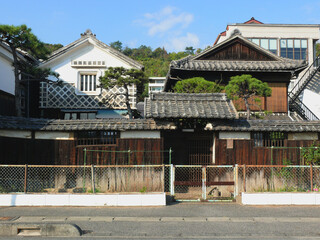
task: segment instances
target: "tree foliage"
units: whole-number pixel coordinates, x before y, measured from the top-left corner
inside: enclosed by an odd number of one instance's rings
[[[191,46],[187,47],[185,49],[186,54],[191,55],[193,55],[196,49],[195,49]]]
[[[109,45],[113,48],[119,51],[122,51],[122,43],[119,41],[114,41],[116,42],[111,42]]]
[[[49,55],[53,52],[63,47],[63,45],[61,44],[54,44],[44,43],[44,46],[47,50]],[[45,55],[44,57],[46,57]]]
[[[249,120],[251,111],[250,110],[250,105],[248,101],[250,97],[266,97],[271,96],[272,91],[270,87],[269,87],[267,83],[263,83],[262,81],[252,77],[253,76],[246,74],[242,74],[244,75],[233,76],[226,87],[225,86],[225,91],[229,98],[237,100],[239,98],[244,100],[247,112],[247,120],[248,118]]]
[[[29,28],[25,25],[16,26],[10,25],[0,25],[0,41],[8,46],[11,50],[13,58],[13,62],[15,82],[15,104],[16,112],[17,116],[21,116],[21,101],[20,103],[21,95],[21,78],[20,77],[22,73],[29,76],[31,74],[27,71],[37,71],[38,75],[42,76],[46,73],[51,72],[48,70],[43,71],[39,70],[35,70],[36,66],[36,61],[22,61],[19,57],[19,53],[23,51],[28,53],[39,59],[45,59],[50,52],[43,42],[42,42],[31,32],[31,28]]]
[[[315,142],[309,147],[303,147],[302,150],[302,156],[306,165],[311,165],[309,164],[316,165],[320,165],[320,144]]]
[[[173,88],[174,92],[181,93],[210,93],[221,92],[224,88],[215,82],[208,81],[201,77],[195,77],[188,79],[179,81],[176,84]]]
[[[127,69],[123,67],[109,67],[107,71],[105,71],[104,77],[100,77],[100,82],[102,87],[106,89],[112,88],[113,86],[122,87],[126,90],[124,94],[125,96],[125,101],[130,119],[134,118],[133,117],[133,112],[130,105],[129,100],[129,94],[128,87],[131,85],[136,85],[137,89],[137,94],[141,94],[144,84],[147,80],[147,79],[143,71],[135,69]]]
[[[320,43],[317,43],[316,46],[316,56],[319,56],[320,54]]]
[[[120,41],[117,41],[110,43],[110,46],[116,49],[124,54],[129,57],[139,62],[145,66],[145,74],[147,77],[156,76],[160,77],[162,76],[166,76],[167,72],[168,72],[170,63],[172,60],[176,60],[180,59],[189,55],[189,53],[185,51],[179,52],[174,52],[168,53],[163,47],[159,47],[153,50],[150,46],[142,45],[140,47],[136,48],[123,47],[123,45]],[[194,47],[189,47],[192,48]]]

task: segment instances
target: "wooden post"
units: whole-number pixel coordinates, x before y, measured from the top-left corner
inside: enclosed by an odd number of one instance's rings
[[[313,167],[311,163],[310,165],[310,179],[311,191],[313,191]]]
[[[243,168],[243,184],[244,192],[246,192],[246,166],[244,163]]]
[[[163,185],[162,183],[163,189],[162,191],[165,192],[165,181],[166,183],[165,176],[165,166],[163,163],[162,168],[162,181]]]
[[[239,185],[238,182],[238,164],[235,164],[234,169],[234,198],[238,196],[239,193],[237,192],[239,191],[238,186]]]
[[[94,166],[92,163],[91,168],[91,180],[92,188],[92,192],[95,193],[95,181],[94,170]]]
[[[206,200],[206,166],[203,166],[202,169],[202,199],[205,200]]]
[[[174,196],[175,192],[174,194],[174,188],[175,172],[175,168],[173,164],[171,164],[170,167],[170,195],[173,196]]]
[[[29,165],[25,164],[25,170],[24,185],[24,193],[27,193],[27,182],[28,170],[28,166]]]

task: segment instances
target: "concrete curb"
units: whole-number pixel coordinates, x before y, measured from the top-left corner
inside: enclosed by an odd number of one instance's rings
[[[33,194],[15,193],[13,194],[0,194],[0,206],[88,206],[86,207],[93,206],[166,206],[166,197],[165,193],[150,193],[114,194]]]
[[[245,205],[312,205],[319,206],[320,204],[320,194],[316,192],[303,193],[295,192],[272,193],[268,192],[263,192],[261,193],[242,193],[242,204]]]
[[[81,236],[82,232],[80,228],[76,224],[49,223],[0,223],[0,236],[37,236],[60,237],[77,237]]]

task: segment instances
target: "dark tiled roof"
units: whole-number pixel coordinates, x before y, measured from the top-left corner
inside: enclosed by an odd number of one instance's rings
[[[266,114],[263,112],[252,112],[250,119],[255,120],[272,120],[291,121],[303,121],[303,120],[299,115],[294,112],[291,112],[290,116],[286,113],[274,113]],[[247,113],[245,112],[239,112],[239,118],[246,119],[247,115]]]
[[[274,131],[295,132],[320,132],[320,121],[298,121],[276,120],[234,120],[232,121],[217,121],[207,124],[205,130],[224,131]]]
[[[253,71],[251,72],[260,71],[286,71],[299,70],[308,66],[304,60],[294,60],[280,57],[250,41],[240,35],[235,35],[218,44],[217,44],[194,56],[190,56],[171,62],[170,67],[172,69],[190,70],[205,71]],[[221,47],[233,41],[237,38],[244,42],[248,45],[267,56],[273,60],[267,61],[261,61],[227,60],[201,60],[202,57],[207,55],[215,51]]]
[[[209,60],[195,60],[183,59],[185,60],[171,62],[171,68],[174,69],[188,70],[207,71],[281,71],[296,70],[294,69],[305,67],[305,64],[301,61],[296,60],[280,61],[231,61]]]
[[[224,93],[191,94],[173,93],[158,93],[156,94],[152,94],[147,100],[146,98],[145,115],[148,118],[205,118],[214,119],[212,118],[221,119],[234,119],[238,117],[237,112],[234,107],[232,101],[230,101]]]
[[[173,126],[165,122],[161,123],[157,123],[151,119],[109,119],[67,120],[59,120],[30,118],[14,117],[4,116],[0,116],[0,129],[30,130],[49,131],[63,131],[102,130],[117,130],[121,131],[126,130],[149,130],[172,129]]]

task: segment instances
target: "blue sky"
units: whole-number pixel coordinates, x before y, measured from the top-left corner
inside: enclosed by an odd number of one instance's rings
[[[218,34],[225,30],[227,23],[239,23],[249,20],[252,16],[263,23],[314,24],[320,24],[320,1],[308,0],[274,1],[276,0],[261,1],[231,0],[227,1],[205,0],[179,0],[175,1],[161,0],[157,1],[147,0],[136,1],[122,0],[117,1],[101,0],[57,0],[53,1],[37,0],[21,0],[7,1],[1,0],[1,7],[0,24],[7,24],[14,25],[27,24],[42,41],[49,43],[60,43],[65,45],[79,38],[81,33],[89,28],[96,34],[98,39],[108,44],[118,40],[122,42],[124,46],[137,47],[143,44],[153,48],[164,47],[169,51],[181,51],[187,46],[192,46],[196,48],[202,48],[213,44]]]

